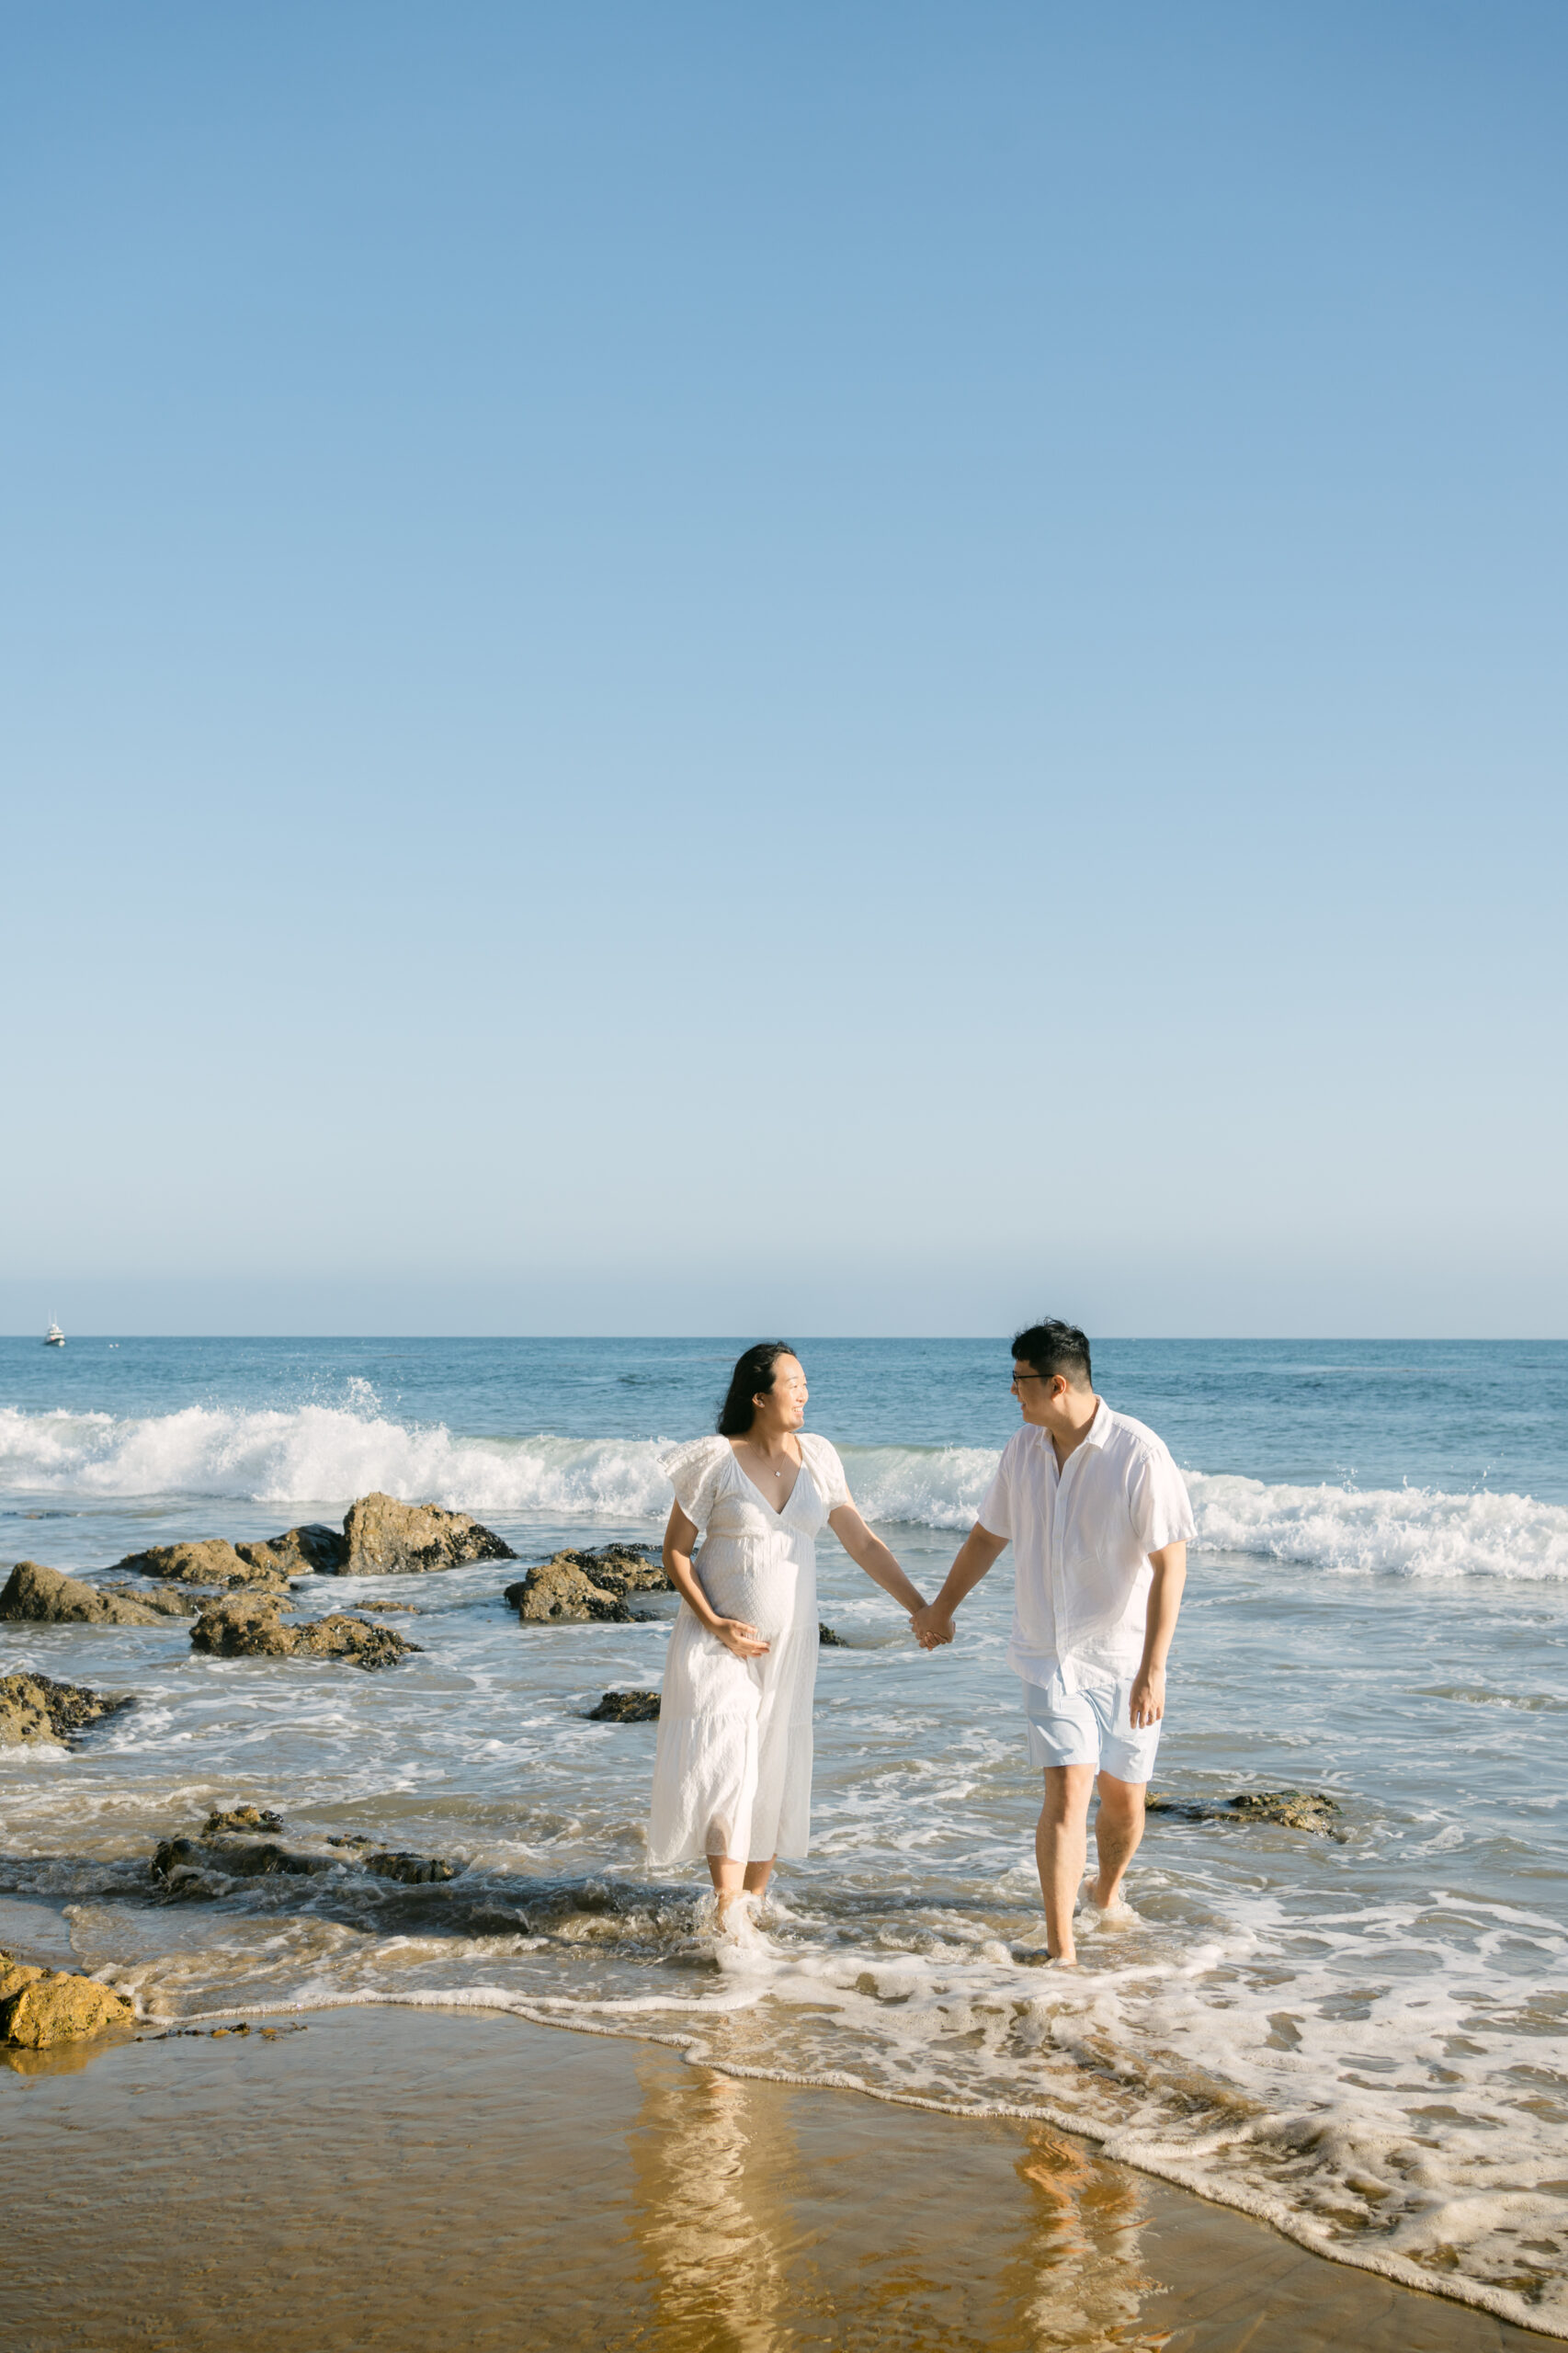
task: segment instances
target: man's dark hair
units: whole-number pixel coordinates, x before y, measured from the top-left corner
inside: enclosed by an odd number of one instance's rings
[[[1092,1389],[1092,1374],[1089,1344],[1083,1330],[1055,1319],[1046,1319],[1017,1333],[1012,1342],[1013,1359],[1027,1363],[1037,1372],[1048,1378],[1062,1373],[1074,1389]]]

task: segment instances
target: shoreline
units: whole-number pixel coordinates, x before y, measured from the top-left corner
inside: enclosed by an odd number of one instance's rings
[[[514,2348],[523,2328],[533,2345],[695,2352],[710,2347],[1038,2347],[1040,2353],[1525,2353],[1562,2340],[1311,2251],[1262,2222],[1122,2163],[1040,2120],[977,2116],[687,2059],[666,2040],[534,2021],[497,2008],[378,2002],[270,2014],[282,2031],[265,2039],[254,2007],[249,2033],[194,2031],[9,2056],[0,2087],[11,2193],[0,2275],[16,2353],[105,2353],[172,2344],[258,2353],[287,2346]]]

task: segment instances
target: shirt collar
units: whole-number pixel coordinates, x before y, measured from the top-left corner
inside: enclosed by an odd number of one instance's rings
[[[1102,1399],[1097,1399],[1095,1415],[1080,1444],[1102,1448],[1108,1437],[1112,1413]]]

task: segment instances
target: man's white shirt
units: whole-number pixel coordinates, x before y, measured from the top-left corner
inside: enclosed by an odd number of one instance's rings
[[[1149,1427],[1099,1401],[1090,1428],[1059,1472],[1051,1435],[1039,1426],[1025,1424],[1008,1443],[978,1514],[982,1527],[1012,1543],[1015,1556],[1015,1612],[1007,1664],[1028,1682],[1043,1686],[1059,1674],[1068,1689],[1119,1683],[1136,1671],[1142,1658],[1152,1572],[1148,1555],[1197,1532],[1186,1485],[1164,1442]]]

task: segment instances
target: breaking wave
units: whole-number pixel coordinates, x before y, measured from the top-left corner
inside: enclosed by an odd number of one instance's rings
[[[97,1500],[175,1497],[337,1507],[370,1489],[514,1519],[600,1522],[660,1521],[670,1499],[659,1461],[674,1439],[472,1437],[396,1420],[368,1399],[356,1408],[312,1404],[288,1411],[196,1407],[142,1418],[0,1409],[0,1495]],[[1568,1508],[1513,1494],[1273,1484],[1236,1475],[1187,1472],[1201,1546],[1208,1551],[1258,1555],[1338,1574],[1568,1582]],[[994,1449],[957,1447],[844,1449],[852,1486],[868,1518],[957,1530],[969,1527],[998,1461]]]

